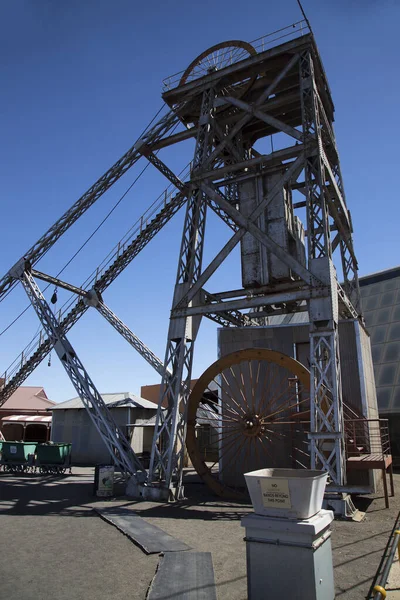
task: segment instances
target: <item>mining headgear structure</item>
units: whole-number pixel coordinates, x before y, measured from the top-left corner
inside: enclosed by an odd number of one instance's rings
[[[286,377],[296,408],[285,404],[285,411],[299,412],[300,395],[308,387],[308,434],[309,466],[329,471],[331,491],[346,492],[346,466],[339,330],[339,321],[362,323],[356,259],[353,246],[351,218],[346,202],[334,129],[334,105],[316,43],[304,20],[251,43],[233,40],[215,45],[201,54],[183,72],[164,80],[163,100],[170,109],[140,137],[130,150],[73,205],[0,281],[2,297],[19,281],[23,286],[44,328],[37,344],[15,368],[7,371],[0,395],[2,401],[9,397],[53,347],[121,471],[131,477],[131,486],[139,495],[166,500],[183,497],[182,477],[195,341],[202,317],[207,317],[224,327],[256,330],[272,316],[309,312],[309,372],[291,357],[265,355],[261,350],[236,358],[235,366],[244,361],[252,373],[253,407],[249,399],[235,400],[229,380],[221,375],[230,360],[212,374],[222,388],[214,406],[200,397],[195,402],[195,410],[212,411],[215,432],[221,439],[224,421],[236,421],[239,433],[244,431],[251,444],[272,442],[273,413],[259,409],[255,384],[259,385],[269,362],[292,373]],[[161,392],[149,471],[142,466],[119,427],[114,423],[100,395],[66,336],[69,330],[90,306],[98,310],[161,375]],[[171,185],[112,254],[80,288],[35,269],[35,264],[90,206],[143,156],[166,177]],[[102,293],[175,214],[182,206],[186,210],[164,362],[159,360],[104,303]],[[239,290],[206,291],[207,282],[234,248],[240,246],[242,286]],[[207,211],[212,210],[231,231],[228,241],[207,266],[203,262]],[[196,147],[187,171],[177,176],[159,157],[160,150],[182,143],[193,138]],[[37,278],[73,292],[74,299],[57,319],[36,283]],[[367,346],[357,357],[368,371],[371,363]],[[342,284],[338,281],[334,260],[341,264]],[[241,398],[248,384],[242,371],[243,388],[236,393]],[[224,397],[231,396],[231,405],[224,408]],[[280,148],[271,147],[275,138]],[[194,421],[193,407],[188,420]],[[298,215],[304,214],[304,225]]]

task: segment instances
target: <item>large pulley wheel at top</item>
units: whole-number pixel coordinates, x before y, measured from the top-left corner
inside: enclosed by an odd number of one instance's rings
[[[196,383],[189,397],[186,444],[192,464],[205,483],[219,496],[239,498],[246,496],[244,472],[269,467],[309,467],[309,456],[306,430],[309,430],[309,399],[310,373],[301,363],[277,351],[251,348],[230,354],[218,360],[207,369]]]
[[[246,42],[238,40],[232,40],[217,44],[204,51],[194,60],[190,64],[184,72],[180,80],[179,85],[183,85],[207,75],[221,70],[238,62],[257,54],[252,45]],[[218,91],[223,95],[232,95],[237,98],[244,95],[253,84],[257,77],[248,77],[241,81],[230,84],[228,83]]]

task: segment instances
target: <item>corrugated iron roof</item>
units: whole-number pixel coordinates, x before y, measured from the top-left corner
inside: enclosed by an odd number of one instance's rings
[[[101,394],[102,398],[107,406],[110,408],[117,407],[133,407],[157,410],[157,405],[150,401],[137,396],[130,392],[122,392],[120,393],[111,393]],[[59,410],[78,409],[85,408],[80,397],[76,397],[61,403],[59,403],[49,408],[49,410]]]
[[[20,386],[1,407],[2,410],[7,410],[7,411],[15,409],[21,410],[45,410],[52,407],[56,403],[48,399],[43,387],[35,386]]]

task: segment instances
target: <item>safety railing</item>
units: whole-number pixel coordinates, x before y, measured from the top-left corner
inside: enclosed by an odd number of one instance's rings
[[[376,460],[383,460],[385,456],[391,455],[388,421],[387,419],[371,419],[360,418],[356,419],[345,419],[344,423],[345,431],[346,455],[350,457],[358,456],[367,454],[376,456]]]
[[[162,209],[166,207],[176,195],[177,191],[176,187],[171,183],[132,226],[118,243],[109,253],[99,265],[80,286],[82,290],[90,290],[109,267],[125,250],[135,237],[139,236],[142,232]],[[7,368],[0,378],[0,391],[13,378],[24,365],[29,358],[42,344],[46,336],[45,332],[42,329],[29,343],[22,352]],[[57,317],[60,322],[63,317],[72,308],[76,301],[76,295],[72,294],[58,311]],[[189,179],[192,164],[190,162],[178,175],[183,182]]]
[[[249,42],[258,53],[263,52],[282,40],[287,41],[311,32],[305,20],[301,20],[283,28],[276,30],[273,32],[262,36]],[[219,50],[219,59],[225,68],[248,57],[248,55],[244,49],[242,53],[235,51],[233,54],[232,49],[227,48],[226,52]],[[162,87],[164,93],[178,86],[185,71],[181,71],[169,76],[162,81]]]
[[[396,549],[398,554],[399,559],[400,561],[400,530],[396,529],[393,534],[393,538],[390,546],[390,539],[389,542],[389,546],[390,550],[386,557],[386,559],[381,567],[383,567],[382,573],[378,578],[378,583],[375,583],[372,590],[372,595],[368,596],[374,600],[381,600],[387,597],[387,593],[386,588],[391,568],[393,564],[396,554]],[[385,554],[386,554],[388,549],[387,546]]]

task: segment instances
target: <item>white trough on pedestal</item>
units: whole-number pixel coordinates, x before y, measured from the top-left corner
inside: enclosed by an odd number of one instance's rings
[[[291,519],[308,519],[321,510],[327,478],[327,473],[320,470],[272,468],[265,468],[244,474],[255,513],[260,515]]]

